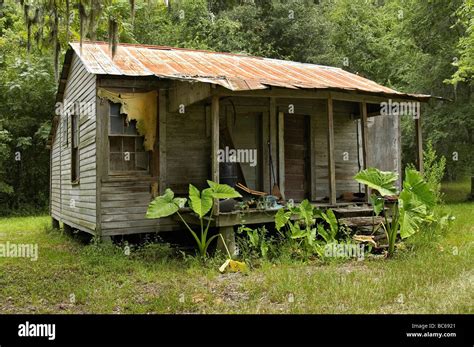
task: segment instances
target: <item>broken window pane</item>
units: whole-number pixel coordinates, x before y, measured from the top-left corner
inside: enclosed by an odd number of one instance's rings
[[[125,125],[125,132],[123,133],[133,135],[138,135],[137,127],[136,126],[137,122],[136,120],[132,120]]]
[[[113,134],[123,134],[124,124],[124,120],[122,115],[116,115],[118,116],[111,115],[110,118],[110,133]]]
[[[110,103],[110,115],[119,116],[120,114],[120,110],[121,104],[117,103]]]
[[[109,134],[114,136],[109,136],[109,144],[110,162],[109,169],[111,172],[130,171],[148,171],[149,154],[145,151],[144,144],[144,137],[138,135],[137,124],[137,120],[132,120],[127,123],[127,116],[120,113],[120,104],[111,103],[109,119],[110,121]]]

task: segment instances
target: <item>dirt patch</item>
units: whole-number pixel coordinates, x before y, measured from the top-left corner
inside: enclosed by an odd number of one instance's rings
[[[237,307],[243,302],[248,301],[249,295],[244,288],[244,280],[246,275],[239,273],[227,273],[219,276],[213,281],[209,283],[209,289],[210,293],[216,296],[215,302],[218,304],[224,304],[228,306]]]

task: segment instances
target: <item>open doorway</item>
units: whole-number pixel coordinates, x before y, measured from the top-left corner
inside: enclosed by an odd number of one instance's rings
[[[233,186],[238,182],[253,190],[263,190],[262,155],[262,139],[261,135],[262,129],[262,112],[239,112],[220,123],[220,149],[222,150],[223,160],[220,164],[220,182]]]

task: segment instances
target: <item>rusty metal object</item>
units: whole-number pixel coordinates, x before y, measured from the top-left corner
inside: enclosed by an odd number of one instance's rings
[[[101,75],[136,76],[148,76],[185,81],[209,83],[222,86],[233,91],[257,90],[278,87],[292,89],[328,89],[371,93],[391,97],[405,97],[421,99],[429,99],[428,95],[402,93],[355,74],[346,71],[340,68],[235,54],[186,49],[169,47],[127,44],[119,44],[117,51],[113,59],[107,42],[83,42],[82,52],[78,41],[70,44],[90,73]]]

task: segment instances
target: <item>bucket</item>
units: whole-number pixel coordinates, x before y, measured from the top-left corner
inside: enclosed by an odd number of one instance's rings
[[[236,163],[226,162],[224,162],[219,164],[219,174],[220,180],[219,180],[221,184],[226,184],[234,188],[238,181],[238,179]]]

